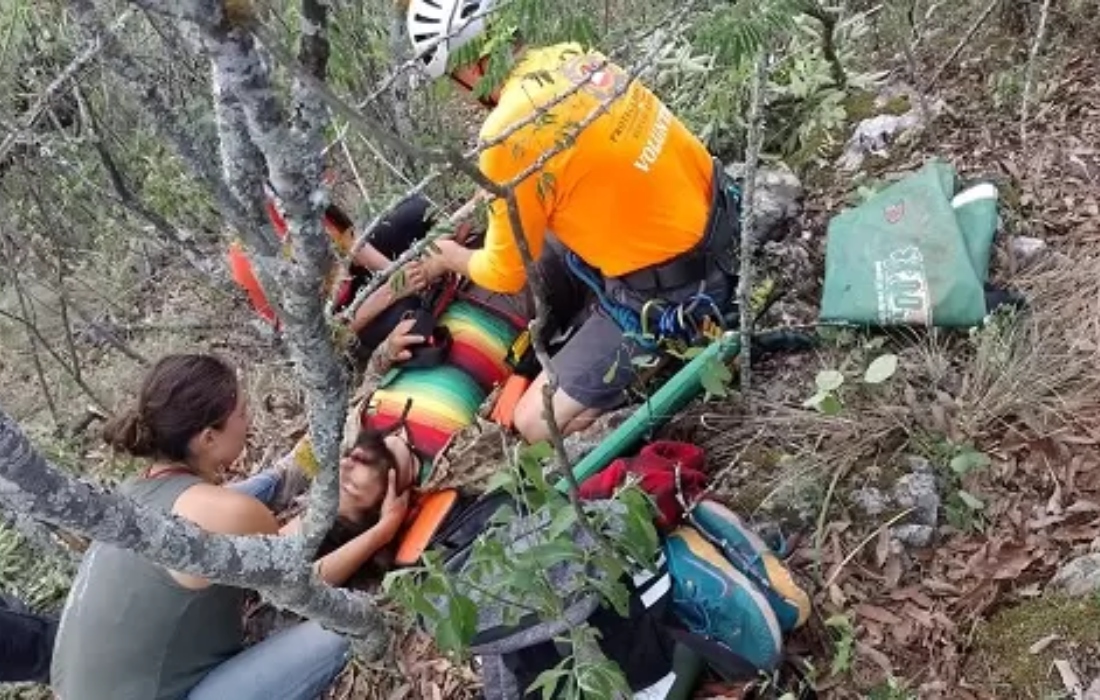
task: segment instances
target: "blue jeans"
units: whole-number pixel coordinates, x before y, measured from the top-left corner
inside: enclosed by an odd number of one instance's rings
[[[190,700],[316,700],[327,690],[346,665],[349,657],[349,643],[344,637],[324,629],[315,622],[305,622],[272,636],[240,653],[213,669],[187,696]]]
[[[280,473],[272,468],[251,476],[241,481],[225,485],[229,488],[252,496],[269,506],[277,494],[281,483],[282,477]]]
[[[315,622],[304,622],[274,635],[236,655],[213,669],[188,695],[188,700],[314,700],[327,690],[346,665],[350,654],[349,642],[343,636],[324,629]],[[269,504],[278,491],[281,479],[278,472],[267,470],[228,487],[253,496]]]

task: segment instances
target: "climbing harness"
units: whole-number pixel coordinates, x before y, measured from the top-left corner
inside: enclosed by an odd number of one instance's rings
[[[568,269],[595,294],[600,306],[625,334],[633,338],[645,349],[651,351],[658,350],[663,342],[680,341],[689,345],[716,338],[725,330],[723,315],[711,296],[703,292],[706,282],[700,282],[700,291],[679,304],[657,299],[649,299],[639,312],[611,298],[606,292],[601,275],[572,251],[566,251],[565,258]]]

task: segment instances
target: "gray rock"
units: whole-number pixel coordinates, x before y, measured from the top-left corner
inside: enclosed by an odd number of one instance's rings
[[[1048,584],[1048,590],[1072,596],[1085,596],[1100,591],[1100,554],[1090,554],[1074,559],[1062,566]]]
[[[910,472],[934,475],[936,471],[930,461],[923,457],[915,455],[905,455],[901,457],[904,464]]]
[[[1020,262],[1029,263],[1036,259],[1047,247],[1047,243],[1043,240],[1038,238],[1025,236],[1015,236],[1010,239],[1009,246],[1012,253]]]
[[[804,195],[804,189],[798,177],[786,166],[762,166],[757,169],[754,198],[757,228],[755,238],[758,243],[775,240],[783,235],[786,223],[796,218],[802,212],[801,202]],[[733,163],[725,167],[726,173],[739,183],[743,182],[745,175],[745,164]]]
[[[933,538],[935,533],[935,528],[931,526],[922,524],[908,524],[898,526],[892,529],[891,533],[894,539],[904,545],[909,547],[920,548],[926,547],[931,544]]]
[[[905,134],[913,132],[923,125],[915,109],[904,115],[879,115],[860,122],[848,142],[838,164],[842,170],[855,171],[861,167],[866,156],[871,155],[886,156],[888,145]]]
[[[878,488],[874,487],[863,487],[851,493],[851,498],[854,504],[866,515],[870,517],[875,517],[880,515],[886,511],[890,504],[890,498]]]
[[[893,497],[901,508],[915,508],[909,519],[914,523],[924,525],[934,528],[938,525],[938,513],[941,501],[934,474],[931,470],[927,471],[920,470],[912,472],[901,477],[896,483],[893,489]]]
[[[933,120],[945,109],[946,105],[943,100],[937,100],[926,105],[928,113],[924,115],[917,99],[910,99],[913,106],[907,113],[898,115],[890,114],[882,114],[860,121],[856,126],[837,164],[842,170],[855,171],[861,168],[868,155],[887,156],[889,147],[894,144],[924,130],[928,125],[925,120]]]
[[[1092,681],[1089,687],[1085,692],[1082,700],[1100,700],[1100,676]]]

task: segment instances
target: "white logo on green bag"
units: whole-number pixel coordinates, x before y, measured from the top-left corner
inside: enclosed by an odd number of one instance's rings
[[[886,259],[875,261],[875,284],[878,302],[878,317],[881,324],[931,325],[930,298],[928,280],[925,272],[924,257],[917,246],[906,246],[893,251]]]

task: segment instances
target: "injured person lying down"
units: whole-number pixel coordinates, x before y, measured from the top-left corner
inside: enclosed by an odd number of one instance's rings
[[[370,573],[363,567],[393,539],[404,512],[408,492],[430,480],[434,461],[458,432],[474,424],[489,402],[495,403],[494,421],[510,428],[510,410],[519,394],[539,371],[527,328],[534,315],[532,299],[525,293],[507,294],[488,292],[456,277],[437,280],[418,294],[386,299],[386,304],[373,303],[370,296],[355,315],[356,355],[366,366],[364,377],[355,394],[344,433],[340,466],[341,501],[338,520],[321,551],[326,580],[350,578],[353,572]],[[536,263],[549,288],[551,315],[547,340],[552,346],[563,337],[574,320],[584,315],[589,298],[586,289],[566,270],[561,248],[551,240]],[[412,196],[375,230],[371,245],[388,257],[396,257],[432,228],[426,200]],[[308,437],[302,439],[279,467],[283,473],[312,475],[315,464]],[[348,304],[369,278],[357,273],[336,291],[336,310]],[[293,519],[285,527],[297,527]]]

